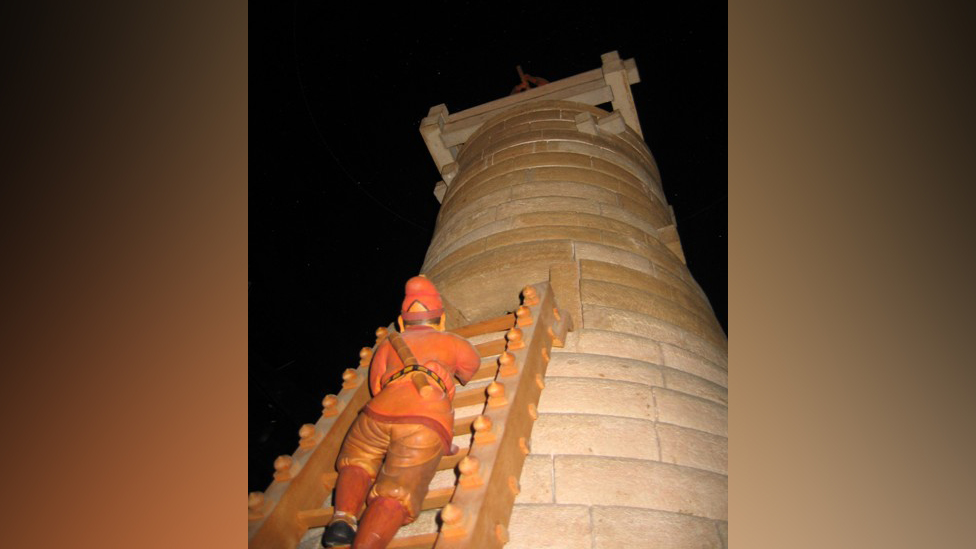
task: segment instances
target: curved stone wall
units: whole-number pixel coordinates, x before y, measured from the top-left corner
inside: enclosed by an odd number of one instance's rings
[[[721,547],[727,545],[727,340],[704,295],[681,260],[663,238],[674,222],[662,191],[656,163],[643,141],[618,118],[597,108],[575,103],[547,101],[518,106],[485,123],[465,144],[458,157],[459,171],[446,193],[423,270],[470,322],[506,312],[524,285],[551,279],[560,305],[572,311],[577,326],[562,349],[554,350],[522,479],[522,487],[510,525],[512,547]]]

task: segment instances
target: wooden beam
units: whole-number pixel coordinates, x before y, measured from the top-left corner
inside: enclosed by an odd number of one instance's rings
[[[304,510],[298,512],[297,517],[300,523],[303,524],[305,529],[320,527],[328,525],[332,518],[334,512],[334,508],[330,506],[320,508]],[[455,489],[455,486],[448,487],[430,490],[422,503],[421,510],[437,509],[443,507],[450,499]]]
[[[472,430],[472,425],[477,416],[469,416],[461,418],[456,418],[454,425],[453,435],[456,436],[467,434],[471,434]]]
[[[463,337],[468,338],[489,333],[504,331],[514,326],[515,318],[514,314],[510,313],[505,315],[479,322],[456,328],[448,331]]]
[[[453,123],[466,119],[492,112],[510,108],[519,104],[540,100],[549,99],[549,95],[561,92],[581,84],[585,84],[603,80],[603,68],[598,68],[569,77],[551,82],[543,86],[532,88],[524,92],[494,100],[447,116],[447,123]],[[635,85],[640,81],[635,62],[630,59],[625,62],[625,68],[628,72],[628,80]]]
[[[484,404],[487,399],[487,395],[485,391],[485,387],[477,387],[479,388],[467,389],[456,392],[453,404],[454,408],[458,408],[477,404]]]
[[[323,416],[316,425],[316,429],[322,430],[325,434],[323,441],[313,448],[297,450],[292,456],[297,472],[291,479],[273,482],[264,495],[276,497],[277,502],[268,516],[262,520],[249,525],[249,547],[256,549],[293,549],[299,542],[306,529],[302,520],[296,520],[300,513],[320,506],[333,488],[322,481],[335,471],[335,462],[345,434],[369,398],[368,379],[368,366],[361,366],[356,372],[357,383],[349,385],[338,394],[341,410],[336,416]]]
[[[629,86],[641,82],[634,59],[620,60],[616,51],[603,55],[612,57],[620,64],[604,61],[603,67],[552,82],[520,93],[495,100],[452,114],[448,113],[446,106],[442,104],[431,108],[429,114],[421,123],[421,132],[439,171],[443,171],[456,159],[458,150],[486,121],[500,113],[515,106],[533,101],[552,100],[565,100],[591,105],[613,103],[615,109],[621,111],[626,121],[641,135],[640,125],[636,120],[636,112]],[[445,177],[444,187],[450,186],[450,181]],[[607,69],[611,75],[607,79]]]
[[[421,121],[420,131],[435,164],[440,171],[449,164],[455,161],[457,154],[457,148],[445,146],[441,136],[448,115],[447,106],[442,104],[431,107],[427,116]]]
[[[602,71],[605,82],[611,88],[613,97],[612,102],[613,109],[620,112],[627,125],[643,138],[643,134],[640,125],[630,86],[627,68],[615,50],[600,56],[603,62]]]
[[[437,470],[446,470],[454,468],[461,459],[468,455],[469,448],[460,448],[457,454],[450,456],[442,456],[441,460],[438,466]]]
[[[506,341],[503,337],[499,339],[490,341],[475,346],[476,349],[481,357],[483,358],[499,354],[505,350],[505,345]]]
[[[434,532],[399,538],[394,538],[387,547],[390,549],[428,549],[434,546],[438,533]]]
[[[475,381],[483,379],[494,378],[497,372],[498,367],[497,360],[492,358],[482,362],[482,366],[478,370],[471,379],[471,381]]]
[[[502,387],[506,400],[501,406],[485,409],[480,431],[475,435],[469,454],[478,460],[477,474],[483,482],[466,484],[461,481],[451,500],[456,519],[444,525],[435,545],[435,549],[459,549],[472,547],[500,549],[507,541],[507,528],[518,489],[518,482],[524,462],[533,424],[538,415],[536,409],[543,386],[538,380],[544,378],[554,337],[563,337],[573,321],[568,314],[558,312],[550,283],[532,285],[538,298],[527,296],[525,302],[528,311],[521,313],[519,325],[522,332],[521,345],[511,345],[507,351],[519,366],[516,376],[496,377],[495,383]]]
[[[611,102],[613,95],[611,90],[602,78],[560,90],[551,90],[539,100],[562,100],[594,105]],[[478,115],[445,124],[441,136],[446,146],[456,146],[464,143],[487,121],[507,109],[497,109]],[[544,89],[549,85],[531,90]]]

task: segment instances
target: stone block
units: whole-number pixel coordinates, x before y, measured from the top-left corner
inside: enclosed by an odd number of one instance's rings
[[[653,420],[654,416],[653,398],[649,387],[636,383],[590,378],[549,378],[541,395],[538,407],[539,413],[564,413],[597,414]]]
[[[544,140],[544,134],[541,128],[534,128],[528,123],[504,129],[493,135],[484,149],[486,157],[492,155],[496,152],[523,145],[534,145],[534,143]]]
[[[663,213],[658,213],[651,217],[647,218],[636,215],[626,210],[619,206],[603,204],[601,206],[601,215],[608,218],[620,221],[639,228],[646,232],[651,233],[667,222]]]
[[[597,214],[600,210],[599,204],[586,199],[569,197],[536,197],[515,200],[511,200],[499,206],[497,215],[498,219],[529,213],[540,212],[581,212]]]
[[[518,306],[518,294],[525,285],[527,280],[546,280],[549,274],[548,267],[551,263],[570,260],[571,253],[568,243],[562,242],[567,245],[564,253],[557,247],[544,248],[538,251],[543,255],[530,255],[526,257],[504,257],[496,259],[493,250],[462,264],[455,265],[444,275],[428,270],[428,276],[434,281],[438,288],[446,288],[455,296],[454,303],[466,317],[474,321],[486,319],[509,312]],[[524,245],[528,249],[539,249],[532,245]],[[516,248],[520,246],[509,246],[508,248]]]
[[[609,133],[618,134],[625,132],[626,126],[620,111],[615,111],[610,116],[604,117],[598,122],[601,129]]]
[[[561,141],[578,142],[586,143],[607,151],[612,151],[616,154],[625,156],[632,163],[636,165],[643,165],[644,169],[649,170],[653,162],[650,156],[635,148],[633,142],[619,135],[606,131],[600,125],[604,120],[613,115],[605,113],[594,117],[594,132],[579,131],[579,117],[572,119],[576,124],[576,130],[566,129],[552,129],[544,132],[544,137],[557,143]]]
[[[603,355],[576,353],[553,353],[546,373],[547,379],[553,377],[584,377],[626,381],[656,386],[665,386],[665,378],[661,368],[656,365],[641,361]]]
[[[728,411],[726,407],[713,402],[670,390],[654,387],[652,389],[657,410],[657,418],[659,422],[672,424],[696,429],[724,437],[728,437]]]
[[[592,508],[593,549],[639,548],[672,549],[701,548],[718,549],[723,546],[712,520],[668,512],[624,507],[596,507]]]
[[[662,370],[665,382],[664,387],[676,391],[706,399],[727,406],[728,404],[728,390],[712,382],[691,374],[669,368],[663,368]]]
[[[593,229],[582,227],[554,226],[536,226],[509,230],[492,235],[487,238],[486,249],[491,249],[516,243],[551,240],[573,240],[578,242],[599,241],[600,237],[600,231]],[[510,222],[510,218],[502,221]]]
[[[664,365],[708,380],[724,388],[728,388],[728,373],[726,369],[711,361],[699,355],[690,352],[684,349],[667,344],[661,344],[661,349],[663,353]]]
[[[644,165],[651,171],[651,174],[660,187],[660,175],[656,160],[644,140],[635,134],[628,132],[617,135],[621,140],[629,144],[631,147],[643,160]]]
[[[616,192],[623,183],[612,176],[584,168],[578,167],[556,166],[545,166],[532,169],[532,180],[537,181],[566,181],[583,183]]]
[[[549,263],[560,260],[565,261],[572,259],[573,247],[569,241],[552,240],[552,241],[521,243],[479,252],[473,243],[470,250],[458,250],[441,260],[424,267],[428,276],[433,280],[443,273],[453,281],[504,268],[509,271],[512,266],[526,262]],[[526,280],[546,280],[548,276],[548,269],[539,268],[546,273],[539,278],[526,278]],[[458,302],[465,296],[458,295]],[[524,280],[519,290],[525,285]],[[444,272],[450,270],[449,274]]]
[[[681,325],[688,322],[693,315],[670,299],[655,293],[651,293],[629,285],[590,279],[585,277],[581,284],[581,298],[583,302],[650,315],[676,325]]]
[[[433,190],[433,194],[434,194],[439,203],[443,202],[447,189],[447,184],[443,180],[436,182]]]
[[[528,154],[531,154],[535,152],[535,143],[531,141],[527,142],[521,142],[517,144],[497,149],[493,149],[490,162],[495,163],[507,159]]]
[[[532,430],[532,452],[540,454],[558,454],[591,455],[660,460],[654,421],[601,415],[565,414],[551,414],[541,413]]]
[[[686,340],[686,331],[677,326],[650,315],[641,314],[628,310],[595,305],[587,301],[591,296],[582,295],[584,324],[588,328],[620,332],[671,344],[680,347],[687,347]]]
[[[621,146],[619,140],[604,132],[592,137],[575,132],[569,132],[551,128],[543,133],[543,138],[549,141],[551,150],[575,153],[585,155],[595,160],[600,160],[618,167],[630,173],[639,174],[638,179],[649,179],[649,171],[647,167],[642,165],[641,159],[632,153],[630,147],[625,145]]]
[[[716,522],[719,535],[722,541],[722,549],[728,549],[728,521],[718,521]]]
[[[644,195],[653,196],[662,203],[666,203],[664,196],[657,196],[656,190],[650,182],[652,179],[646,169],[642,167],[636,167],[632,165],[624,166],[616,162],[612,162],[598,158],[594,158],[592,162],[592,166],[594,170],[610,175],[620,180],[625,182],[630,186],[636,189],[640,189]]]
[[[512,198],[516,199],[546,196],[581,198],[598,202],[610,204],[617,204],[617,195],[613,192],[600,187],[578,182],[568,181],[531,181],[514,186],[512,190]]]
[[[639,255],[654,257],[650,249],[647,244],[647,239],[643,234],[637,235],[620,234],[610,231],[602,231],[602,244],[616,248],[623,249]]]
[[[725,475],[728,475],[728,439],[723,437],[692,429],[688,429],[665,423],[659,423],[657,427],[657,433],[661,449],[661,461],[705,470]]]
[[[667,204],[665,196],[659,190],[653,177],[649,170],[644,165],[639,165],[611,162],[597,158],[593,158],[592,163],[593,169],[607,173],[625,181],[629,181],[646,191],[648,195],[653,196],[662,204]]]
[[[422,268],[422,272],[427,273],[427,276],[435,276],[434,274],[444,270],[448,267],[462,262],[483,253],[485,249],[486,239],[482,239],[471,242],[453,250],[448,253],[439,253],[429,258]]]
[[[548,455],[538,455],[534,453],[527,456],[523,466],[519,481],[520,485],[520,491],[515,500],[515,504],[528,503],[554,503],[552,484],[552,457]],[[534,433],[533,435],[533,444],[534,446]],[[536,451],[533,445],[533,452]]]
[[[591,113],[580,113],[575,118],[576,126],[578,131],[586,134],[595,135],[597,131],[596,128],[595,119]]]
[[[438,216],[436,233],[432,242],[445,239],[449,240],[457,234],[462,234],[485,223],[495,220],[495,209],[493,197],[489,197],[478,203],[471,203],[478,201],[459,202],[449,208],[442,206]]]
[[[659,342],[627,334],[585,328],[578,330],[578,343],[576,348],[577,352],[627,358],[658,364],[662,364],[663,356]]]
[[[565,120],[547,120],[545,121],[535,121],[530,123],[529,127],[534,130],[569,130],[576,131],[576,124]]]
[[[505,545],[505,549],[591,549],[590,508],[582,505],[518,504],[514,506],[508,528],[511,540]]]
[[[555,211],[551,212],[542,212],[521,214],[510,218],[513,222],[513,228],[540,226],[582,226],[580,219],[581,214],[574,212],[566,212]]]
[[[610,263],[587,260],[583,260],[581,264],[581,278],[587,280],[607,282],[630,287],[644,292],[664,298],[670,298],[672,294],[670,285],[646,273],[621,267]]]
[[[442,239],[438,245],[432,243],[428,251],[427,259],[431,264],[440,262],[462,248],[469,246],[468,250],[476,250],[477,246],[471,246],[477,243],[487,244],[487,237],[510,228],[511,220],[507,219],[499,221],[493,221],[482,225],[466,233],[459,233],[455,239]],[[471,256],[457,255],[451,260],[458,261]],[[483,245],[478,252],[483,251]]]
[[[553,152],[547,152],[543,153],[539,153],[524,157],[519,157],[513,160],[515,168],[531,168],[545,166],[553,166],[578,167],[589,168],[591,164],[591,158],[586,155],[573,153]]]
[[[533,109],[518,115],[505,118],[504,127],[509,128],[528,123],[540,121],[559,120],[565,120],[561,115],[561,110],[557,108],[550,108],[542,110],[537,110]]]
[[[583,226],[596,228],[609,233],[625,236],[632,238],[639,242],[643,242],[647,240],[648,236],[642,229],[620,221],[597,215],[587,214],[579,214],[579,224]]]
[[[700,470],[660,462],[595,456],[555,456],[554,464],[555,478],[555,498],[557,503],[608,506],[621,506],[653,509],[727,521],[728,509],[728,480],[726,476]]]
[[[581,260],[588,260],[601,261],[615,264],[643,272],[649,273],[653,272],[650,260],[643,256],[630,252],[609,246],[591,243],[581,243],[576,245],[576,257]]]

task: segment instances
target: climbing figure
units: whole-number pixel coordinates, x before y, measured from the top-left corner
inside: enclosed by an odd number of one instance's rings
[[[458,449],[452,444],[454,417],[452,402],[455,392],[454,376],[465,385],[480,367],[480,357],[473,345],[460,336],[444,332],[445,318],[441,297],[431,281],[421,275],[407,280],[399,321],[400,333],[392,330],[378,346],[370,364],[369,387],[373,396],[350,428],[337,459],[338,476],[334,504],[334,515],[322,538],[324,547],[352,544],[353,549],[384,549],[401,526],[415,521],[442,456],[456,453]],[[365,501],[366,507],[361,520],[356,521]]]

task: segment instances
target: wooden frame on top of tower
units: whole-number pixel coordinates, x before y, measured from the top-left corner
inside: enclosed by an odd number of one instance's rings
[[[621,60],[617,50],[601,55],[602,67],[556,81],[452,114],[444,104],[433,106],[420,124],[420,131],[434,162],[444,179],[437,187],[442,191],[450,184],[457,172],[456,160],[459,148],[488,120],[500,113],[517,105],[540,100],[565,100],[591,105],[611,103],[614,111],[619,111],[625,123],[643,138],[630,86],[641,81],[634,59]]]

